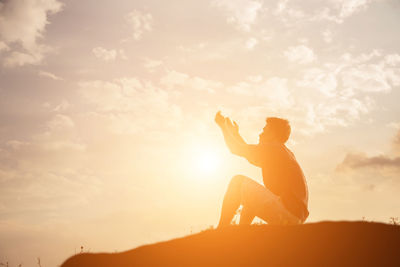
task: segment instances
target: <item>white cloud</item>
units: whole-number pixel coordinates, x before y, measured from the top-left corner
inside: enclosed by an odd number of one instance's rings
[[[64,80],[61,77],[57,76],[54,74],[50,72],[44,71],[40,71],[38,72],[39,76],[50,78],[54,80]]]
[[[316,103],[313,101],[308,101],[305,98],[304,103],[307,112],[304,115],[304,121],[306,125],[299,130],[306,135],[313,135],[313,134],[325,131],[327,127],[334,126],[340,126],[344,127],[360,119],[363,114],[367,114],[373,108],[374,104],[373,100],[368,97],[361,99],[336,97],[327,99],[321,98],[320,103]]]
[[[21,162],[25,162],[19,167],[23,166],[30,169],[36,169],[55,162],[57,160],[57,164],[64,165],[67,163],[67,158],[72,157],[76,157],[77,154],[85,150],[86,145],[80,141],[76,131],[76,125],[72,118],[64,114],[56,114],[44,123],[44,131],[37,134],[31,135],[27,141],[13,140],[8,141],[7,145],[14,150],[14,156]],[[51,167],[57,168],[55,165]]]
[[[108,50],[102,47],[96,47],[92,49],[93,54],[98,58],[105,61],[112,61],[116,59],[117,55],[117,51],[114,49]]]
[[[5,1],[0,6],[0,40],[10,52],[6,57],[4,63],[8,67],[21,66],[28,64],[39,64],[42,60],[45,53],[49,51],[49,48],[37,41],[42,38],[47,24],[49,24],[48,15],[56,13],[60,11],[63,5],[57,0],[44,0],[40,1],[32,0],[11,0]]]
[[[399,65],[400,65],[400,55],[398,54],[388,54],[390,55],[386,55],[384,59],[386,64],[388,64],[388,65],[393,67]]]
[[[355,66],[343,71],[341,75],[341,79],[344,87],[350,88],[353,90],[368,92],[389,92],[392,88],[387,78],[385,70],[382,64],[363,64]]]
[[[179,72],[173,70],[171,71],[167,71],[167,73],[161,78],[160,83],[162,85],[164,85],[168,87],[168,88],[172,88],[176,86],[180,86],[184,85],[187,80],[189,80],[189,75]]]
[[[55,107],[54,107],[53,111],[58,111],[56,112],[64,111],[71,107],[71,105],[68,101],[64,99],[65,100],[62,100],[60,104],[59,104]]]
[[[322,32],[323,40],[327,43],[331,43],[333,39],[333,34],[331,30],[328,29]]]
[[[388,81],[394,86],[400,86],[400,68],[390,68],[385,70],[385,75]]]
[[[299,87],[301,93],[296,96],[297,101],[304,102],[307,107],[307,118],[304,133],[312,134],[313,133],[323,131],[329,126],[346,126],[360,119],[362,115],[369,113],[375,106],[375,101],[370,94],[385,93],[390,92],[394,86],[400,85],[400,69],[392,67],[388,64],[389,58],[397,58],[393,57],[384,56],[382,52],[374,49],[371,53],[365,53],[355,56],[348,53],[339,57],[333,62],[327,63],[319,68],[311,68],[303,70],[301,78],[295,83]]]
[[[126,54],[124,49],[119,49],[118,51],[118,55],[120,59],[124,60],[128,60],[128,58]]]
[[[327,72],[321,69],[317,68],[312,68],[304,71],[303,79],[297,82],[297,86],[312,88],[321,92],[325,95],[331,97],[335,96],[337,87],[338,85],[335,73],[333,72]]]
[[[180,121],[181,115],[180,108],[174,104],[170,102],[169,95],[166,91],[158,88],[148,82],[143,82],[135,78],[121,78],[110,82],[97,80],[93,81],[86,81],[79,83],[79,92],[83,99],[89,104],[93,106],[92,111],[88,116],[88,119],[97,123],[101,123],[103,127],[108,128],[111,132],[119,134],[124,133],[132,134],[137,133],[144,133],[144,131],[157,131],[164,127],[172,127]]]
[[[387,124],[388,127],[398,130],[400,130],[400,122],[396,122],[398,121],[394,122],[391,122]]]
[[[340,0],[342,1],[338,1],[341,5],[340,9],[339,18],[345,18],[350,16],[366,8],[368,3],[371,1],[367,0]]]
[[[256,89],[257,96],[265,98],[267,103],[276,109],[281,108],[285,109],[290,107],[293,103],[292,96],[289,91],[287,83],[287,79],[278,77],[271,77],[264,82],[260,84],[260,87]]]
[[[153,72],[155,68],[156,68],[162,65],[164,63],[160,60],[155,60],[146,58],[145,60],[144,67],[151,72]]]
[[[52,131],[57,130],[64,130],[72,128],[74,128],[75,124],[70,117],[67,116],[62,114],[56,114],[47,124],[48,128]]]
[[[258,43],[258,40],[256,38],[252,37],[253,38],[250,38],[247,40],[245,45],[248,50],[252,50]]]
[[[302,10],[295,8],[292,7],[288,5],[289,0],[281,0],[279,1],[278,1],[277,5],[273,13],[276,16],[281,20],[285,22],[287,22],[291,19],[300,19],[304,18],[305,14]]]
[[[276,14],[277,12],[277,14],[281,13],[286,9],[287,9],[288,0],[282,0],[278,1],[275,11]]]
[[[28,53],[16,51],[11,52],[5,59],[3,64],[7,67],[11,67],[22,66],[29,64],[34,65],[38,64],[42,61],[44,52],[42,51],[44,47],[38,47],[38,49],[37,50],[28,52]]]
[[[271,77],[265,80],[260,76],[255,77],[251,77],[246,81],[239,82],[227,88],[228,92],[259,99],[268,107],[275,110],[280,109],[285,109],[290,107],[293,103],[293,98],[290,92],[287,84],[288,80],[284,78],[276,77]]]
[[[192,77],[188,82],[188,87],[197,90],[202,91],[206,91],[210,93],[215,93],[215,89],[221,88],[222,87],[222,83],[214,81],[208,80],[198,77]]]
[[[246,31],[250,31],[252,26],[254,25],[257,19],[258,14],[262,8],[262,4],[260,1],[248,0],[214,0],[213,3],[215,6],[220,7],[226,10],[227,16],[227,22],[235,25],[241,30]]]
[[[120,109],[124,108],[120,104],[120,102],[123,97],[121,86],[115,83],[98,80],[93,80],[89,81],[84,81],[79,83],[80,88],[79,92],[82,97],[86,99],[87,102],[95,104],[100,109],[105,111],[110,110],[116,109],[116,108]]]
[[[133,10],[133,11],[126,15],[125,19],[128,24],[132,27],[133,33],[133,37],[135,40],[139,40],[145,32],[148,32],[152,30],[153,20],[153,16],[149,13],[144,13],[138,10]]]
[[[108,50],[105,48],[99,46],[92,49],[92,52],[95,56],[97,58],[104,61],[113,61],[117,59],[118,58],[125,60],[127,60],[127,57],[124,50],[123,49],[115,50],[117,49],[112,49]]]
[[[362,11],[367,9],[369,5],[372,1],[370,0],[331,0],[329,5],[325,5],[322,9],[318,10],[314,16],[312,16],[311,21],[320,20],[331,21],[340,24],[344,22],[346,18],[348,18]]]
[[[164,86],[169,89],[182,90],[182,89],[187,90],[193,89],[201,91],[206,91],[210,93],[214,93],[216,89],[221,88],[223,84],[219,82],[205,79],[196,76],[192,77],[187,74],[179,72],[172,70],[173,71],[168,71],[162,76],[160,81],[160,85]]]
[[[373,93],[382,92],[386,93],[392,90],[393,86],[400,85],[400,69],[391,67],[386,64],[388,57],[383,57],[381,52],[374,50],[370,53],[354,56],[348,53],[344,54],[335,61],[326,64],[320,68],[313,68],[305,69],[302,74],[302,78],[297,83],[298,86],[316,89],[329,97],[338,96],[348,98],[361,93]]]
[[[289,61],[301,64],[307,64],[312,62],[316,60],[316,56],[311,48],[308,47],[304,45],[301,45],[297,46],[289,47],[284,53],[285,56]]]
[[[252,76],[248,76],[247,79],[249,81],[255,83],[261,82],[263,79],[262,75],[250,75]]]

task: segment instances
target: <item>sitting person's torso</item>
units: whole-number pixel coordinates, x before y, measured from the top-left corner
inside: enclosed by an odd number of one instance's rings
[[[303,221],[308,217],[308,190],[304,175],[302,170],[295,158],[293,153],[283,144],[277,143],[273,143],[265,145],[261,145],[261,155],[266,157],[266,160],[263,160],[262,169],[263,179],[265,187],[273,193],[281,198],[284,205],[289,211]]]

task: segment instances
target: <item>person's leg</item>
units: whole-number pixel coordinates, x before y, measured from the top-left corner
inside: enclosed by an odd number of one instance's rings
[[[279,210],[280,206],[280,199],[266,188],[266,187],[249,178],[245,177],[243,180],[241,188],[241,203],[243,206],[242,213],[240,217],[239,225],[247,224],[251,224],[255,216],[258,216],[269,224],[274,224],[279,223],[280,214]]]
[[[229,225],[238,207],[240,206],[241,202],[241,191],[243,180],[248,177],[246,177],[241,175],[235,175],[231,180],[228,186],[228,188],[225,194],[222,206],[220,221],[219,222],[218,227],[221,227]]]
[[[247,177],[242,175],[236,175],[231,180],[226,193],[224,197],[219,224],[218,227],[229,225],[236,211],[240,205],[243,205],[239,223],[240,225],[251,224],[255,216],[258,216],[269,224],[280,224],[283,219],[289,218],[286,214],[289,214],[284,207],[279,197],[275,195],[262,185]]]
[[[254,209],[253,211],[250,207],[243,205],[242,212],[241,210],[239,225],[247,225],[251,224],[256,215]]]

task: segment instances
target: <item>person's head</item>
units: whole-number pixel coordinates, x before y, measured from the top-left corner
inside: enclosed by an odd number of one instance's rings
[[[266,124],[264,128],[263,127],[263,131],[259,136],[259,143],[274,142],[285,143],[288,139],[290,135],[291,131],[291,128],[288,121],[285,119],[283,119],[275,117],[268,117],[266,120]]]

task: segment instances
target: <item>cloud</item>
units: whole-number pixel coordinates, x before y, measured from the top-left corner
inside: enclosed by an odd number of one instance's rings
[[[250,38],[247,40],[245,45],[248,50],[250,50],[254,49],[254,47],[258,44],[258,40],[256,38],[252,37],[253,38]]]
[[[126,104],[120,102],[124,100],[123,96],[123,92],[120,84],[98,80],[93,80],[89,81],[85,81],[79,82],[79,92],[82,97],[88,102],[97,106],[100,110],[107,111],[117,109],[124,109]]]
[[[385,63],[389,65],[390,66],[394,67],[400,65],[400,55],[398,54],[390,54],[385,56]]]
[[[46,122],[45,131],[41,133],[34,135],[29,146],[31,150],[35,151],[37,153],[51,153],[55,152],[60,153],[78,153],[86,150],[86,145],[79,140],[78,132],[77,134],[76,129],[76,125],[72,118],[64,114],[57,113],[50,120]]]
[[[145,60],[144,66],[149,72],[153,72],[155,69],[163,64],[163,61],[159,60],[155,60],[147,58]]]
[[[238,29],[245,31],[250,31],[252,26],[255,24],[259,13],[261,11],[262,5],[261,1],[245,0],[214,0],[212,3],[216,6],[221,8],[226,11],[227,19],[227,23],[236,25]]]
[[[288,5],[289,0],[281,0],[279,1],[278,1],[277,5],[273,13],[277,17],[284,22],[288,22],[291,19],[300,19],[304,18],[305,14],[302,10],[292,7]]]
[[[57,76],[54,74],[50,72],[44,71],[40,71],[38,72],[39,76],[45,77],[55,80],[63,80],[62,78]]]
[[[62,100],[62,102],[56,106],[54,107],[53,111],[60,112],[60,111],[64,111],[71,107],[71,104],[66,100]]]
[[[144,13],[138,10],[134,10],[125,16],[125,20],[132,29],[133,31],[133,37],[136,41],[137,40],[141,39],[143,34],[146,32],[148,32],[152,31],[153,23],[153,16],[149,13]]]
[[[121,49],[117,51],[116,49],[112,49],[108,50],[104,48],[99,46],[92,49],[92,51],[96,58],[97,58],[104,61],[113,61],[117,59],[117,57],[126,60],[127,58],[123,49]]]
[[[256,77],[248,77],[248,81],[239,82],[227,88],[228,93],[233,93],[244,96],[259,99],[265,102],[265,105],[274,110],[279,109],[286,109],[292,106],[293,102],[293,98],[290,92],[287,84],[288,80],[284,78],[278,77],[272,77],[265,79],[260,76]]]
[[[57,114],[47,123],[49,130],[53,131],[54,130],[64,130],[74,128],[75,124],[70,117],[67,116],[62,114]]]
[[[336,60],[326,64],[320,68],[314,68],[303,70],[303,80],[298,84],[302,86],[310,86],[315,88],[319,87],[322,92],[330,96],[333,94],[350,97],[358,93],[386,93],[392,90],[394,86],[400,85],[400,68],[394,67],[386,62],[396,65],[397,54],[387,56],[383,56],[379,50],[374,50],[369,53],[364,53],[357,56],[347,53],[344,54]],[[335,78],[337,86],[335,91]],[[317,80],[313,80],[313,76],[316,77]],[[320,79],[322,83],[316,82]]]
[[[220,82],[204,79],[196,76],[192,77],[187,74],[183,73],[173,70],[169,70],[160,78],[160,85],[164,86],[169,89],[181,90],[182,89],[188,90],[189,89],[194,89],[200,91],[205,91],[211,93],[215,93],[216,90],[222,88],[223,84]]]
[[[317,20],[318,21],[331,21],[336,23],[341,24],[348,18],[362,11],[367,9],[369,5],[372,1],[370,0],[332,0],[327,2],[330,4],[324,6],[320,9],[312,16],[310,20],[313,21]]]
[[[396,152],[396,153],[400,154],[400,129],[395,136],[393,140],[393,146]]]
[[[305,70],[303,76],[301,80],[297,82],[297,86],[312,88],[321,92],[325,95],[331,97],[335,96],[338,84],[335,72],[330,72],[317,68],[311,68]]]
[[[8,67],[12,67],[28,65],[35,65],[40,64],[44,56],[44,54],[47,49],[46,50],[44,46],[38,46],[37,48],[32,50],[28,52],[24,52],[14,51],[9,54],[5,59],[4,62],[4,66]]]
[[[0,149],[4,149],[5,153],[0,157],[0,169],[12,175],[28,175],[37,172],[45,172],[66,170],[74,165],[79,165],[77,159],[81,160],[86,149],[86,145],[79,137],[75,122],[71,117],[64,114],[56,113],[48,120],[41,123],[41,129],[44,129],[38,133],[31,133],[24,137],[19,137],[22,139],[16,139],[12,138],[0,145]],[[40,179],[39,175],[36,179]]]
[[[337,2],[341,3],[340,4],[340,11],[338,17],[342,19],[343,19],[350,16],[367,8],[368,3],[372,1],[366,0],[342,0]]]
[[[57,0],[44,0],[40,1],[32,0],[6,0],[1,3],[0,8],[0,39],[2,50],[9,52],[5,56],[4,65],[9,67],[22,66],[28,64],[37,64],[41,63],[45,53],[49,51],[48,47],[38,42],[44,35],[46,25],[49,24],[48,15],[58,13],[62,8],[62,3]]]
[[[0,41],[0,54],[3,52],[10,50],[9,46],[4,42]]]
[[[157,133],[161,132],[163,128],[173,127],[180,122],[181,116],[181,108],[170,101],[170,96],[167,91],[159,88],[149,82],[145,82],[133,77],[117,79],[111,82],[107,81],[97,80],[83,81],[79,83],[79,93],[82,98],[91,108],[92,112],[87,115],[87,119],[96,123],[101,123],[103,127],[107,128],[113,133],[121,134],[123,133],[130,134],[150,132]]]
[[[304,115],[304,121],[307,125],[299,131],[306,135],[312,135],[319,132],[324,132],[328,126],[340,126],[344,127],[349,125],[360,119],[363,114],[367,114],[372,108],[374,103],[371,99],[367,97],[363,99],[337,97],[337,98],[320,99],[320,103],[315,104],[311,101],[304,100],[307,112]]]
[[[307,109],[305,122],[309,129],[304,129],[304,133],[310,134],[314,132],[324,131],[327,126],[346,126],[359,120],[363,114],[367,114],[377,106],[374,95],[379,94],[386,94],[392,91],[396,86],[400,85],[400,68],[396,66],[396,54],[384,55],[382,51],[377,50],[373,50],[369,53],[363,53],[356,55],[346,53],[336,59],[326,63],[318,67],[306,68],[299,72],[300,76],[295,83],[299,88],[296,95],[295,100],[305,105]]]
[[[356,90],[368,92],[386,92],[391,91],[392,87],[389,82],[384,66],[381,64],[364,64],[351,67],[341,73],[341,79],[344,87],[351,88],[352,90]]]
[[[357,153],[348,153],[342,163],[338,165],[337,170],[359,169],[366,168],[394,168],[400,170],[400,157],[390,157],[386,155],[371,156],[367,156],[366,154],[361,153],[355,154]]]
[[[284,53],[285,57],[291,62],[292,62],[300,64],[307,64],[312,62],[316,60],[316,56],[311,48],[308,47],[304,45],[300,45],[298,46],[293,46],[288,48]]]
[[[327,43],[331,43],[333,39],[333,32],[330,30],[328,29],[322,32],[323,40]]]
[[[96,47],[92,49],[93,54],[98,58],[105,61],[112,61],[116,59],[117,55],[117,51],[113,49],[112,50],[108,50],[104,48],[100,47]]]
[[[400,171],[400,156],[393,156],[386,154],[382,154],[374,156],[369,156],[364,153],[356,153],[348,153],[345,157],[342,163],[337,166],[337,171],[344,171],[358,169],[368,169],[366,168],[381,170],[390,170]],[[400,154],[400,129],[396,134],[392,141],[393,148],[395,149],[395,154]]]
[[[339,0],[317,1],[308,1],[306,5],[302,0],[280,0],[278,1],[271,1],[277,5],[275,6],[270,5],[268,9],[272,11],[271,14],[287,26],[290,25],[292,26],[299,22],[332,22],[338,24],[342,24],[347,19],[356,14],[360,13],[368,8],[371,3],[377,0]],[[328,38],[324,40],[331,40]]]

